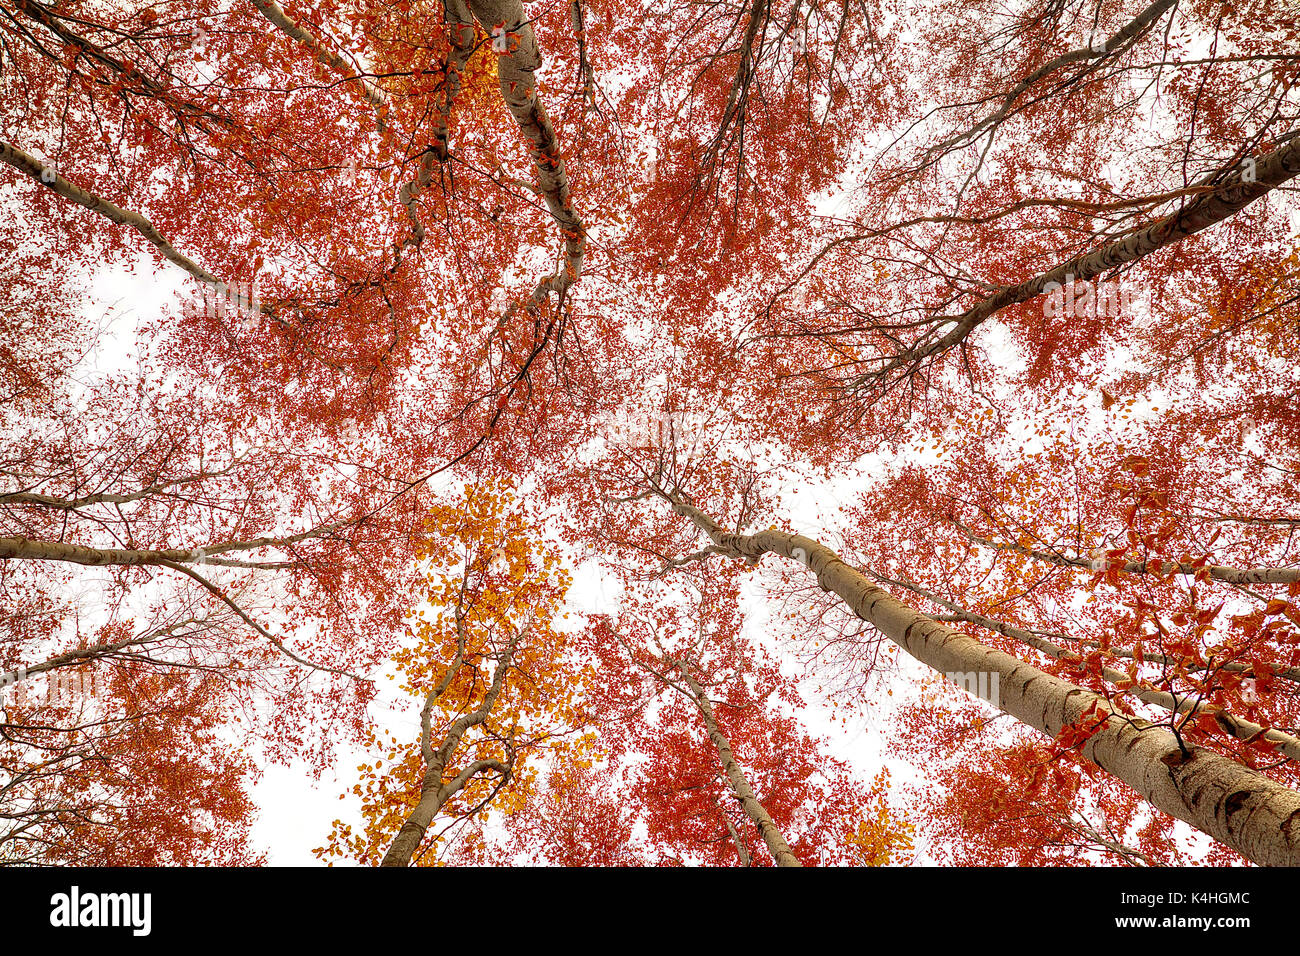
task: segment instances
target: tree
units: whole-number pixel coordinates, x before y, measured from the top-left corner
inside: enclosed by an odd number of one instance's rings
[[[492,847],[477,859],[497,862],[523,859],[535,864],[575,867],[610,867],[647,865],[648,858],[638,840],[632,815],[616,794],[617,782],[609,769],[595,769],[589,761],[577,760],[557,766],[548,776],[545,785],[530,792],[524,805],[513,813],[502,843]]]
[[[42,713],[6,702],[8,853],[27,863],[99,858],[118,797],[150,815],[175,804],[178,779],[213,780],[211,805],[182,813],[166,850],[182,861],[246,859],[248,765],[217,748],[181,770],[149,763],[161,746],[196,747],[206,727],[276,758],[327,767],[354,742],[380,752],[361,783],[362,829],[341,820],[321,855],[373,862],[888,862],[906,859],[912,823],[943,858],[972,862],[1300,862],[1297,700],[1298,263],[1294,235],[1296,27],[1267,3],[1155,2],[887,4],[784,0],[629,9],[603,0],[526,7],[517,0],[260,0],[113,6],[20,0],[0,13],[0,162],[5,167],[0,366],[5,435],[0,461],[0,666],[51,681],[83,673],[113,689],[104,699]],[[935,771],[918,819],[808,728],[801,710],[880,708],[893,752]],[[102,329],[83,294],[107,264],[182,284],[177,299]],[[380,738],[368,710],[384,667],[397,667],[423,715],[419,740]],[[578,566],[620,582],[616,612],[584,615],[564,603]],[[579,826],[579,806],[628,839],[623,849]],[[160,862],[161,846],[119,844],[118,862]],[[973,693],[932,695],[922,666]],[[103,743],[118,761],[86,766],[77,755]],[[981,852],[954,848],[972,830],[992,835]],[[124,790],[120,766],[155,767]],[[1189,852],[1178,819],[1206,836]]]
[[[436,508],[427,520],[422,558],[430,564],[426,597],[434,616],[426,621],[427,608],[416,609],[415,644],[393,656],[404,677],[403,690],[423,697],[418,745],[394,740],[353,791],[362,798],[367,825],[364,834],[354,835],[350,826],[338,820],[328,846],[316,852],[325,858],[347,855],[371,862],[383,847],[382,866],[404,866],[414,861],[437,861],[443,832],[426,841],[426,832],[438,816],[448,817],[447,827],[480,818],[489,805],[515,806],[527,798],[534,785],[538,755],[572,747],[585,728],[581,690],[589,677],[569,651],[567,638],[557,627],[568,579],[556,556],[539,545],[536,532],[517,511],[509,512],[510,496],[490,486],[469,488],[462,499]]]
[[[257,771],[251,761],[230,743],[224,681],[212,674],[194,681],[123,658],[106,676],[89,669],[84,662],[109,656],[108,646],[120,654],[163,638],[183,640],[202,628],[202,621],[179,622],[166,634],[133,635],[115,627],[106,627],[89,653],[67,655],[34,668],[8,691],[2,724],[3,813],[0,817],[0,856],[12,863],[91,866],[156,865],[250,865],[263,857],[250,846],[248,830],[255,809],[246,787]],[[39,673],[47,683],[34,689]]]
[[[825,742],[812,738],[796,716],[807,707],[796,685],[763,648],[742,632],[735,594],[715,580],[698,580],[696,599],[676,604],[670,592],[625,595],[621,620],[601,622],[592,649],[604,681],[613,681],[623,694],[621,713],[609,715],[603,726],[613,754],[628,764],[626,800],[644,822],[653,845],[666,862],[699,861],[712,865],[887,864],[907,857],[913,826],[887,804],[884,772],[870,786],[857,778],[851,766],[827,753]]]

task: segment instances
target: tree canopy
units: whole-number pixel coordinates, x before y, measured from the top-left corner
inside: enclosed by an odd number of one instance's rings
[[[1300,22],[1283,2],[863,0],[566,0],[293,0],[11,0],[0,17],[0,861],[36,864],[258,864],[252,785],[272,762],[303,764],[320,774],[361,752],[366,762],[315,853],[324,863],[625,865],[1300,864],[1300,108]],[[403,736],[376,715],[395,700],[409,718]],[[585,596],[599,580],[614,596],[595,610]]]

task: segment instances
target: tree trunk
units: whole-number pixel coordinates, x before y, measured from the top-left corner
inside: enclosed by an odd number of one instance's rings
[[[685,667],[680,667],[683,677],[694,695],[694,701],[701,712],[710,738],[717,751],[732,790],[746,813],[758,828],[778,867],[798,867],[802,866],[766,810],[757,798],[735,759],[729,740],[721,731],[705,691]]]

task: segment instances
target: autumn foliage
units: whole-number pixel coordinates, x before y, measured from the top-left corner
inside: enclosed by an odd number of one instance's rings
[[[1084,9],[1052,2],[757,0],[729,3],[478,0],[167,0],[146,4],[13,0],[0,16],[0,861],[38,865],[257,864],[277,856],[253,840],[261,769],[278,761],[343,792],[314,852],[323,863],[379,865],[1300,864],[1300,246],[1294,234],[1300,25],[1282,3],[1103,0]]]

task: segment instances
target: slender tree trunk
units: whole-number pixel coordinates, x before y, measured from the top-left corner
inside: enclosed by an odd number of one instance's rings
[[[1278,752],[1294,760],[1300,760],[1300,738],[1273,728],[1267,728],[1190,695],[1178,696],[1167,691],[1146,687],[1138,687],[1132,691],[1137,699],[1178,714],[1196,713],[1211,716],[1222,730],[1243,741],[1263,739],[1272,743]],[[1081,655],[1029,631],[971,611],[920,588],[909,588],[954,611],[951,616],[1002,634],[1056,659],[1071,662],[1082,662]],[[1123,686],[1132,680],[1128,673],[1103,665],[1100,674],[1108,683]]]
[[[259,11],[280,30],[301,44],[313,54],[317,61],[333,70],[346,80],[358,82],[365,97],[375,111],[378,129],[382,133],[386,128],[386,118],[390,109],[388,98],[371,78],[357,75],[353,67],[336,52],[323,45],[315,35],[300,23],[288,16],[275,0],[251,0]]]
[[[453,722],[438,748],[434,749],[432,738],[432,711],[435,703],[447,689],[462,665],[466,640],[461,620],[458,614],[459,641],[455,658],[441,681],[427,696],[421,715],[421,748],[426,767],[419,800],[400,829],[381,862],[382,867],[408,866],[427,830],[448,799],[460,791],[473,777],[490,770],[496,772],[503,784],[510,778],[511,766],[492,759],[473,761],[449,782],[442,781],[444,771],[468,730],[488,720],[503,690],[514,652],[528,627],[518,628],[495,666],[492,683],[477,711],[463,715]]]
[[[703,717],[708,734],[717,751],[732,790],[745,812],[758,828],[778,867],[798,867],[802,865],[792,852],[788,844],[766,810],[758,799],[736,761],[729,740],[721,731],[705,691],[686,667],[680,667],[682,674]]]
[[[445,789],[441,779],[443,767],[440,761],[428,767],[422,782],[421,797],[400,829],[386,853],[380,865],[384,867],[403,867],[409,864],[430,825],[440,811],[446,799]]]
[[[136,212],[122,208],[107,200],[75,185],[48,168],[39,160],[11,144],[0,142],[0,161],[30,176],[60,195],[116,223],[132,228],[154,245],[165,258],[178,265],[199,281],[209,285],[217,285],[219,279],[175,248],[148,219]]]

